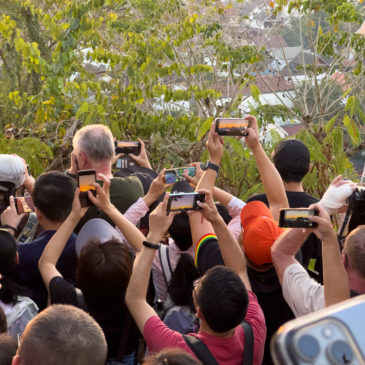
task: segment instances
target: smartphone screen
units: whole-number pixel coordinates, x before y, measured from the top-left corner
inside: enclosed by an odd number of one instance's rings
[[[174,183],[178,181],[182,181],[185,180],[183,174],[187,174],[189,176],[195,176],[196,172],[196,167],[194,166],[187,166],[189,167],[184,167],[166,170],[165,173],[165,183],[167,184]]]
[[[23,197],[16,197],[15,199],[15,203],[16,209],[18,214],[34,212],[36,210],[35,209],[31,196],[27,196]]]
[[[90,206],[93,205],[93,204],[89,198],[87,192],[90,190],[93,194],[95,197],[96,193],[96,188],[92,185],[91,184],[96,182],[96,174],[95,170],[82,170],[78,172],[78,186],[80,190],[80,202],[82,207]]]
[[[280,219],[279,226],[284,227],[291,227],[295,228],[308,227],[314,227],[318,225],[307,218],[311,216],[319,215],[317,210],[301,209],[282,209],[280,212]]]
[[[172,211],[199,210],[200,208],[197,204],[198,201],[203,202],[205,201],[205,196],[204,194],[194,193],[179,193],[175,194],[170,194],[170,195],[167,208],[168,212]]]
[[[81,192],[84,192],[90,190],[96,190],[94,186],[89,184],[96,182],[95,173],[93,174],[83,175],[79,175],[79,188]]]
[[[138,141],[116,141],[115,144],[115,151],[117,154],[122,153],[130,153],[138,155],[140,151],[140,142]]]
[[[216,131],[219,135],[226,136],[248,136],[247,129],[249,126],[249,120],[248,120],[241,118],[217,118],[216,121]]]

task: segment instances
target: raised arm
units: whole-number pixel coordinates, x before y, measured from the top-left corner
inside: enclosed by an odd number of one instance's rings
[[[295,259],[295,255],[301,247],[304,242],[309,236],[309,232],[301,229],[293,228],[288,229],[282,234],[279,237],[272,246],[271,249],[272,260],[278,277],[282,285],[284,273],[287,267],[294,263],[298,263],[299,262]]]
[[[329,216],[317,203],[308,207],[311,209],[315,209],[319,210],[319,216],[314,216],[309,219],[318,224],[318,225],[313,231],[322,242],[322,252],[323,274],[324,285],[325,305],[327,306],[338,303],[344,300],[349,299],[350,295],[350,288],[347,274],[343,264],[342,257],[337,239],[337,236],[334,230]]]
[[[205,235],[210,234],[214,232],[213,228],[210,222],[204,219],[199,212],[194,214],[190,214],[189,218],[192,236],[194,248],[195,248],[200,239]],[[223,139],[215,131],[215,125],[216,124],[212,123],[207,143],[207,147],[209,154],[209,161],[215,165],[219,167],[223,153]],[[207,168],[203,173],[196,187],[196,191],[203,189],[208,190],[212,193],[215,182],[217,176],[217,172],[213,169]]]
[[[156,250],[159,246],[161,238],[165,233],[172,222],[174,215],[172,212],[168,216],[166,212],[169,193],[167,193],[163,202],[159,204],[157,208],[150,214],[149,219],[150,231],[147,238],[150,247],[143,246],[142,251],[138,254],[134,263],[133,270],[126,293],[125,301],[141,333],[143,333],[144,325],[149,318],[157,315],[154,309],[147,303],[146,298],[147,289],[153,260],[155,256]]]
[[[282,180],[274,165],[266,154],[259,141],[259,131],[256,118],[252,116],[245,117],[250,121],[250,128],[248,128],[248,136],[244,137],[247,145],[251,150],[255,159],[258,170],[268,199],[271,212],[275,220],[279,222],[279,211],[281,208],[285,208],[289,206]]]
[[[222,257],[224,262],[227,267],[231,268],[234,272],[238,274],[245,285],[247,289],[251,290],[251,288],[247,273],[246,261],[241,248],[235,238],[231,234],[223,219],[219,214],[213,201],[210,191],[206,190],[200,190],[198,191],[205,194],[205,203],[198,203],[202,209],[202,214],[206,220],[208,220],[212,225],[217,238]]]

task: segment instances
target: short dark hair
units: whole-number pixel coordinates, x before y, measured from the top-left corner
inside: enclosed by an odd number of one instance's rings
[[[158,353],[150,356],[144,360],[143,365],[203,365],[200,361],[196,359],[190,354],[186,352],[181,349],[175,348],[170,348],[162,350]]]
[[[218,265],[208,270],[200,281],[199,288],[197,295],[197,301],[205,320],[209,327],[215,332],[222,333],[232,329],[239,325],[243,320],[246,314],[248,305],[248,294],[245,286],[239,276],[230,269],[224,266]]]
[[[84,296],[86,304],[90,312],[94,316],[120,308],[124,305],[124,298],[131,274],[133,265],[131,256],[123,244],[115,238],[103,243],[97,240],[92,240],[85,244],[81,250],[76,271],[76,281],[80,288]]]
[[[281,177],[284,182],[301,182],[306,174],[308,173],[310,165],[310,153],[306,145],[302,141],[294,139],[282,140],[276,147],[273,156],[273,162]]]
[[[0,300],[7,304],[15,304],[17,301],[18,295],[22,294],[22,289],[19,284],[18,270],[18,266],[16,262],[17,245],[14,236],[4,229],[0,229],[0,263],[1,273],[4,277],[0,280],[2,285],[0,289]]]
[[[31,320],[28,324],[21,338],[18,354],[22,365],[62,365],[67,364],[90,365],[104,365],[106,359],[107,347],[105,337],[101,328],[91,316],[82,310],[70,305],[51,305]]]
[[[17,343],[12,337],[5,334],[1,334],[0,337],[0,364],[3,365],[11,365],[13,357],[16,353],[17,349]]]
[[[35,207],[39,209],[44,214],[46,218],[53,222],[63,222],[67,217],[71,211],[76,185],[73,179],[67,175],[56,171],[44,173],[37,177],[32,195],[32,197]]]

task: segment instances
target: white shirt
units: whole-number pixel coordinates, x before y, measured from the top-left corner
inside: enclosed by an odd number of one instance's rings
[[[324,292],[324,287],[311,278],[303,266],[298,263],[294,263],[287,267],[284,273],[282,285],[283,296],[297,318],[298,317],[322,309],[325,307]]]

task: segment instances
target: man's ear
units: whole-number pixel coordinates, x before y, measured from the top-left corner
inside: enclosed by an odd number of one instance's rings
[[[35,211],[38,221],[40,221],[43,217],[44,216],[42,212],[36,207],[35,206]]]
[[[81,170],[85,168],[83,167],[86,166],[88,162],[88,158],[86,154],[82,151],[80,151],[77,157],[78,161],[79,167]]]
[[[204,318],[199,305],[197,306],[196,307],[196,317],[200,319]]]
[[[20,359],[19,355],[14,355],[14,357],[13,357],[11,365],[21,365]]]

